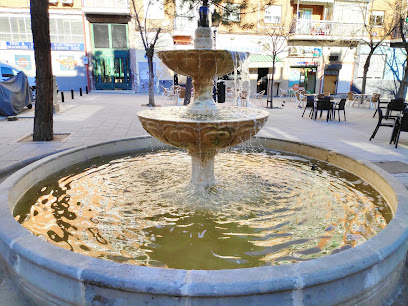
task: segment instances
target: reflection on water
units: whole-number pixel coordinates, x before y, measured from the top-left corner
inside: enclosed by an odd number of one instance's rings
[[[15,210],[15,218],[33,233],[43,239],[72,251],[100,258],[130,264],[187,269],[221,269],[251,267],[297,262],[332,254],[360,244],[378,233],[390,221],[391,213],[383,198],[368,184],[352,174],[324,163],[278,152],[237,152],[221,153],[216,157],[215,168],[218,184],[210,190],[200,190],[187,183],[190,173],[190,157],[181,151],[166,152],[93,160],[86,165],[66,170],[40,183],[26,194]],[[317,170],[311,170],[311,164],[317,164]]]

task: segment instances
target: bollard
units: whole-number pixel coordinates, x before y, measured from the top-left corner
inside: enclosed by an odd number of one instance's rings
[[[81,97],[82,95],[82,88],[79,88],[79,91]]]
[[[64,102],[64,92],[61,91],[61,101]]]
[[[88,94],[88,86],[86,86],[86,94]]]
[[[74,99],[74,92],[75,91],[71,90],[71,99]]]

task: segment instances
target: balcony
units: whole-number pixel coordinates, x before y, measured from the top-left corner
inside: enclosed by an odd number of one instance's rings
[[[129,0],[83,0],[83,12],[87,14],[93,14],[114,15],[130,15],[130,11]]]
[[[294,22],[296,26],[291,30],[291,35],[290,39],[322,40],[337,39],[341,38],[344,39],[354,39],[363,37],[365,34],[364,27],[364,23],[355,23],[334,21],[318,20],[308,20],[300,19]]]

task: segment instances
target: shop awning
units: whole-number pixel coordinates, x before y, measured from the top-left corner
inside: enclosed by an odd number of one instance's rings
[[[256,62],[271,62],[272,64],[273,58],[273,57],[269,55],[265,55],[251,54],[249,60],[251,63]]]

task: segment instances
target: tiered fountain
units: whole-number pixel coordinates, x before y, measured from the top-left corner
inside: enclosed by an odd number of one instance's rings
[[[233,52],[225,50],[213,50],[212,30],[208,25],[208,7],[201,7],[200,25],[195,32],[194,50],[161,51],[158,55],[165,65],[179,74],[192,77],[195,92],[193,102],[186,108],[177,107],[153,109],[146,110],[138,113],[139,118],[145,130],[153,136],[163,142],[187,150],[192,159],[192,166],[191,183],[207,187],[211,186],[215,182],[214,175],[214,160],[217,150],[239,144],[254,136],[264,125],[269,115],[266,111],[241,107],[220,108],[213,102],[212,94],[214,77],[222,76],[230,73],[239,62],[246,57],[247,53]]]
[[[335,152],[301,143],[267,138],[252,138],[252,147],[263,148],[266,152],[218,156],[225,161],[227,173],[246,164],[237,183],[213,216],[211,209],[197,205],[201,219],[196,217],[193,207],[183,205],[186,190],[195,189],[186,202],[197,200],[198,195],[218,194],[214,176],[214,157],[218,150],[244,141],[256,134],[267,119],[268,112],[244,108],[218,109],[211,98],[212,77],[230,72],[241,55],[212,49],[210,29],[203,26],[196,31],[195,50],[163,52],[159,54],[165,64],[179,73],[192,76],[194,80],[195,99],[190,106],[147,110],[138,114],[144,128],[162,142],[187,150],[192,158],[192,184],[206,188],[174,187],[178,183],[172,176],[177,174],[180,182],[189,169],[178,170],[186,163],[184,153],[163,151],[163,144],[149,137],[137,137],[71,149],[45,158],[14,173],[0,185],[0,259],[20,286],[40,305],[137,305],[141,304],[236,305],[378,305],[390,302],[401,287],[400,279],[408,247],[408,192],[397,180],[373,164],[359,161]],[[139,152],[136,165],[118,162],[119,158],[95,167],[93,158]],[[355,247],[340,244],[370,232],[369,223],[380,229]],[[392,221],[386,225],[379,210],[386,208],[372,205],[375,198],[388,203]],[[337,167],[330,166],[311,172],[308,157],[320,165],[322,160]],[[264,189],[262,195],[256,187],[253,194],[246,193],[244,181]],[[269,149],[290,152],[278,154],[278,168],[268,153]],[[142,266],[121,263],[141,262],[142,257],[159,264]],[[171,177],[164,189],[151,181],[154,176],[158,183],[164,177]],[[201,268],[204,261],[222,262],[215,268]],[[79,173],[70,166],[90,160]],[[322,198],[336,186],[346,184],[346,188]],[[306,250],[291,248],[282,251],[285,246],[306,244]],[[271,260],[272,255],[291,263],[274,266],[280,262]],[[33,225],[28,231],[14,219]],[[168,263],[169,257],[180,261],[179,267]],[[305,228],[303,239],[297,236],[297,228]],[[260,171],[252,175],[250,168],[260,164]],[[249,264],[250,257],[262,257],[253,265]],[[324,251],[323,257],[315,259],[316,250]],[[171,164],[172,156],[185,163]],[[294,162],[288,166],[281,161],[292,158]],[[31,206],[19,207],[23,201],[31,202]],[[208,25],[208,20],[203,13],[203,25]],[[371,194],[364,194],[364,188],[371,188]],[[295,163],[301,170],[292,172]],[[200,265],[190,267],[190,260]],[[311,195],[319,194],[317,202]],[[98,227],[105,222],[108,228]],[[284,221],[290,216],[294,216],[291,221]],[[331,237],[338,239],[328,244]],[[320,207],[331,209],[321,212]],[[170,164],[170,170],[163,169]]]

